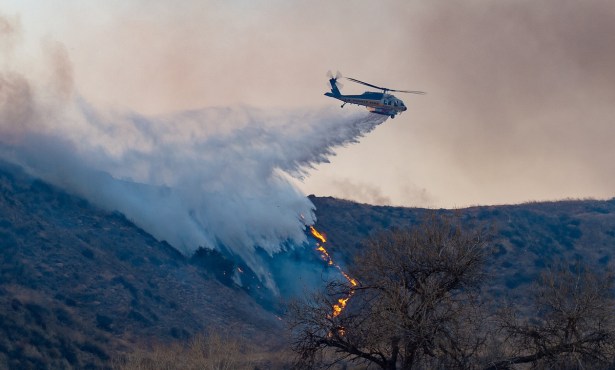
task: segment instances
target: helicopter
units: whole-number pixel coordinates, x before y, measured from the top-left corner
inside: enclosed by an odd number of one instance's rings
[[[342,109],[347,103],[365,106],[372,113],[390,116],[392,118],[408,109],[404,104],[403,101],[386,92],[397,92],[417,94],[425,95],[425,92],[419,91],[411,91],[390,89],[377,86],[353,78],[345,77],[350,81],[361,84],[381,90],[383,92],[375,92],[367,91],[360,95],[342,95],[338,87],[338,79],[343,78],[338,71],[335,77],[329,71],[328,75],[331,88],[331,92],[327,92],[323,95],[343,101]]]

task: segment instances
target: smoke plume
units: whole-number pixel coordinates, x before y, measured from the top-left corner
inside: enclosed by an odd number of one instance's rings
[[[261,249],[271,256],[281,251],[284,245],[300,245],[306,242],[305,226],[315,223],[313,203],[293,185],[290,177],[302,178],[313,165],[327,161],[334,153],[334,148],[352,143],[384,121],[386,117],[331,108],[280,110],[267,111],[245,106],[209,108],[150,117],[133,112],[108,111],[95,108],[73,91],[71,69],[67,54],[60,44],[44,46],[42,60],[48,61],[42,73],[27,75],[14,65],[4,66],[0,74],[0,157],[21,165],[34,175],[79,195],[104,208],[119,211],[160,240],[165,240],[187,255],[199,247],[218,248],[244,261],[271,288],[276,287],[255,249]]]

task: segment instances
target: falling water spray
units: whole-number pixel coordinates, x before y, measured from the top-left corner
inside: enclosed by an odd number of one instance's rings
[[[245,106],[217,107],[179,112],[153,117],[129,111],[113,111],[95,107],[73,89],[68,55],[61,45],[41,51],[43,64],[36,67],[48,73],[28,74],[18,62],[0,65],[0,159],[21,165],[33,175],[80,196],[103,208],[122,212],[131,220],[160,240],[165,240],[188,256],[200,247],[223,250],[229,255],[245,262],[270,289],[277,289],[269,270],[257,250],[271,256],[289,247],[304,245],[307,241],[304,226],[315,224],[314,205],[291,181],[291,177],[302,178],[315,165],[328,161],[337,148],[353,143],[385,121],[386,117],[357,110],[352,111],[336,108],[311,108],[287,110],[266,110]]]

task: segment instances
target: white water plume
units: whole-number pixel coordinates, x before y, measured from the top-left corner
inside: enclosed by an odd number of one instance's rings
[[[312,203],[289,180],[289,176],[302,177],[315,164],[326,162],[336,148],[353,142],[387,119],[370,113],[329,108],[266,111],[245,106],[209,108],[150,117],[130,112],[109,112],[94,108],[72,91],[72,75],[63,47],[54,45],[46,50],[48,74],[25,74],[9,64],[0,71],[0,157],[21,165],[34,175],[81,196],[106,209],[120,211],[140,227],[188,255],[199,247],[222,248],[239,257],[271,287],[275,287],[254,249],[258,247],[272,255],[288,244],[300,245],[306,241],[304,229],[315,222]]]

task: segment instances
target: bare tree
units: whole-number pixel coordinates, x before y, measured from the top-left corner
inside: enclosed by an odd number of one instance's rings
[[[360,281],[358,287],[346,282],[329,284],[326,291],[305,302],[291,304],[290,313],[294,338],[294,349],[298,354],[298,367],[315,368],[319,365],[326,368],[342,361],[347,361],[371,364],[387,370],[423,367],[471,368],[473,359],[485,342],[480,329],[482,320],[476,292],[484,277],[483,270],[485,259],[485,240],[481,232],[464,232],[458,220],[434,215],[419,226],[381,233],[367,242],[363,254],[356,259],[351,275]],[[346,307],[339,315],[333,314],[332,307],[346,299]]]
[[[607,368],[613,365],[615,342],[615,329],[613,316],[615,312],[615,306],[613,300],[613,275],[609,273],[602,273],[591,270],[589,266],[581,264],[572,267],[561,263],[557,266],[543,273],[534,288],[534,309],[536,315],[520,314],[518,308],[513,307],[503,311],[500,317],[500,327],[507,338],[506,347],[511,349],[510,357],[504,360],[493,362],[487,369],[507,369],[515,364],[530,363],[536,368],[555,368],[559,369],[574,368]]]

